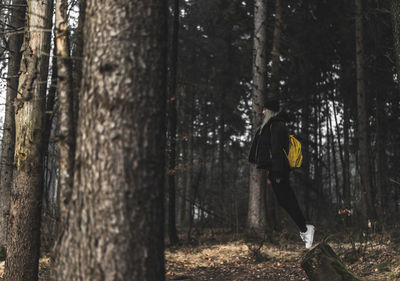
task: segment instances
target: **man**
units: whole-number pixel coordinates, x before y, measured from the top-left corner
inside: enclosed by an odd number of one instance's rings
[[[300,236],[305,243],[305,246],[308,250],[312,246],[315,229],[313,225],[307,224],[300,208],[294,193],[290,186],[289,176],[290,168],[288,160],[286,156],[289,150],[289,135],[285,124],[287,120],[284,113],[280,111],[279,101],[276,99],[270,99],[264,104],[262,113],[264,116],[263,121],[259,129],[257,130],[252,143],[249,156],[249,162],[256,164],[257,169],[263,169],[267,170],[268,176],[267,182],[271,185],[273,189],[279,204],[285,209],[300,229]]]

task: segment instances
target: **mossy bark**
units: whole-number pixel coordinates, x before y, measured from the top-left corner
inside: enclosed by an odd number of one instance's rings
[[[46,84],[47,79],[50,43],[50,35],[53,5],[53,1],[45,1],[29,0],[27,10],[27,20],[22,48],[22,55],[18,85],[18,93],[15,100],[15,146],[13,179],[11,191],[10,213],[8,222],[7,249],[6,263],[4,276],[5,280],[28,280],[33,281],[38,279],[38,269],[40,242],[40,229],[41,205],[43,186],[43,132],[44,124]]]
[[[341,260],[327,243],[323,242],[316,246],[306,254],[302,260],[301,265],[304,270],[311,281],[358,281],[363,280],[348,270]]]
[[[0,246],[2,247],[6,246],[7,225],[10,203],[10,193],[13,174],[13,167],[15,140],[15,132],[14,101],[17,94],[18,80],[18,73],[20,68],[21,54],[20,50],[23,40],[23,34],[11,34],[8,43],[10,57],[8,62],[7,87],[5,115],[3,137],[2,141],[0,162],[1,160],[0,179]],[[16,0],[11,3],[16,6],[12,10],[11,21],[10,25],[17,30],[21,29],[25,26],[26,0]]]

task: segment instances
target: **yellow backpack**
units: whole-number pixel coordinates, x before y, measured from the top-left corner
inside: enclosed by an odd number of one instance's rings
[[[283,148],[283,151],[285,154],[289,162],[290,167],[293,168],[300,168],[303,160],[303,158],[300,141],[297,140],[294,135],[289,135],[289,153],[287,153]]]

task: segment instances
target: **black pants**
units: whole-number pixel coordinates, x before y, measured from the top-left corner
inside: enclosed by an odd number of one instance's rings
[[[285,175],[284,177],[280,178],[280,183],[277,183],[273,180],[271,180],[273,189],[276,196],[279,204],[287,211],[290,216],[294,221],[302,232],[306,231],[305,219],[301,210],[300,209],[298,202],[292,189],[290,186],[289,175]]]

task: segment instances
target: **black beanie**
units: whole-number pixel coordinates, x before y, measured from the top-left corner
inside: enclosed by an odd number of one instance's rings
[[[280,108],[279,101],[278,99],[269,99],[264,102],[263,107],[264,108],[271,110],[275,112],[278,112]]]

